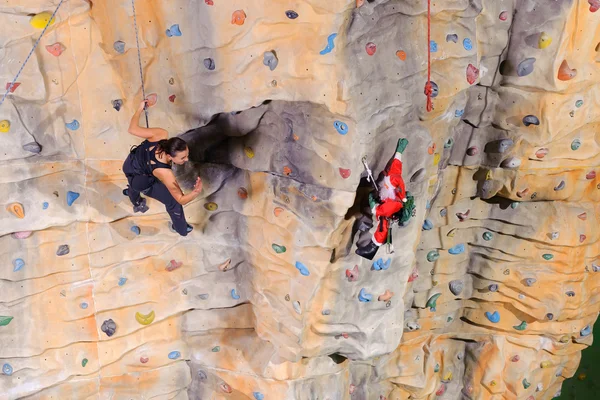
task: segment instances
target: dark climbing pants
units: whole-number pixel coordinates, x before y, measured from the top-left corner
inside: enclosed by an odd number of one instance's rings
[[[140,193],[157,200],[164,204],[169,215],[172,221],[174,230],[182,236],[187,236],[187,224],[182,205],[177,202],[164,184],[159,180],[153,176],[136,173],[132,164],[131,155],[129,155],[123,165],[123,171],[128,180],[129,188],[128,195],[133,205],[138,206],[142,200]]]

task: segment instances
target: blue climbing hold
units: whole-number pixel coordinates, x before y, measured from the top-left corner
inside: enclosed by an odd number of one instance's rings
[[[464,114],[464,109],[458,110],[459,109],[455,110],[455,117],[457,117],[458,118],[463,116]]]
[[[471,39],[467,38],[466,37],[463,41],[463,47],[468,51],[472,50],[472,48],[473,48]]]
[[[168,358],[173,360],[177,359],[181,357],[181,353],[178,351],[173,351],[168,354]]]
[[[130,229],[134,234],[139,235],[141,234],[141,230],[139,226],[133,225]]]
[[[365,292],[367,291],[363,288],[362,288],[359,293],[358,297],[359,301],[364,302],[370,302],[372,299],[372,295]]]
[[[127,278],[123,277],[121,277],[118,282],[119,287],[120,286],[122,286],[127,282]]]
[[[262,393],[258,392],[253,392],[253,395],[256,400],[264,400],[264,395]]]
[[[338,133],[342,135],[346,135],[348,132],[348,126],[346,123],[339,121],[335,120],[333,124]]]
[[[380,258],[376,260],[373,265],[373,269],[378,271],[383,270],[387,270],[389,267],[391,263],[391,259],[388,259],[384,262],[382,258]]]
[[[43,210],[45,210],[49,207],[49,203],[48,202],[44,202],[42,205]]]
[[[465,245],[461,243],[461,244],[456,245],[449,249],[448,252],[450,254],[455,255],[463,253],[465,250]]]
[[[430,42],[430,52],[433,53],[437,52],[438,50],[438,46],[436,42],[432,40]]]
[[[324,55],[329,53],[333,50],[335,46],[334,44],[334,40],[337,36],[337,33],[332,33],[334,34],[329,35],[327,39],[327,45],[320,53],[320,55]]]
[[[166,30],[166,33],[167,37],[179,36],[183,36],[182,35],[180,28],[178,24],[175,24]]]
[[[67,129],[74,131],[79,129],[80,128],[80,124],[77,120],[73,120],[72,122],[66,124]]]
[[[429,219],[425,219],[425,220],[422,227],[423,230],[429,230],[433,229],[433,224]]]
[[[431,204],[430,200],[427,200],[426,205],[426,209],[430,209],[431,208]]]
[[[8,376],[12,375],[13,371],[13,369],[11,365],[6,363],[6,364],[3,365],[2,370],[3,374]]]
[[[70,191],[68,191],[67,194],[67,202],[68,206],[72,206],[72,205],[80,196],[80,194],[76,192]]]
[[[236,289],[232,289],[231,292],[231,297],[236,300],[240,299],[240,297],[238,293],[237,295]]]
[[[585,337],[591,334],[591,328],[588,324],[587,326],[583,328],[580,332],[580,335],[583,337]]]
[[[297,262],[296,261],[295,266],[303,276],[309,276],[310,274],[309,270],[307,268],[304,264],[300,262]]]
[[[83,302],[80,304],[80,308],[85,309],[89,308],[88,307],[88,303],[84,302]]]
[[[18,258],[14,260],[13,261],[13,272],[17,272],[21,270],[25,265],[24,259]]]
[[[496,311],[495,311],[492,313],[488,312],[485,312],[485,315],[490,322],[494,323],[498,323],[500,320],[500,314]]]

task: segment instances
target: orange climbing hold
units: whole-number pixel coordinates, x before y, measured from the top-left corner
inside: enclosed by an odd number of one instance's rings
[[[15,202],[16,203],[12,203],[7,206],[7,210],[16,216],[17,218],[22,219],[26,216],[25,215],[24,209],[22,204]]]
[[[276,218],[277,217],[284,211],[284,209],[280,207],[276,207],[274,210],[274,214]]]
[[[563,60],[559,69],[558,74],[558,79],[562,81],[567,81],[573,79],[577,74],[577,70],[575,69],[571,69],[568,64],[566,60]]]
[[[289,176],[292,172],[292,171],[288,166],[284,166],[283,171],[284,175]]]
[[[364,6],[364,0],[356,0],[356,7],[358,8],[362,6],[363,4]]]
[[[244,11],[242,10],[237,10],[233,12],[232,17],[231,23],[237,25],[243,25],[245,21],[246,17],[246,15]]]
[[[386,290],[383,294],[378,297],[378,301],[382,301],[386,302],[390,300],[393,297],[394,293],[388,290]]]
[[[396,53],[396,55],[400,60],[405,61],[407,56],[405,51],[401,50],[398,50]]]
[[[436,144],[434,143],[433,142],[432,146],[428,147],[428,154],[433,155],[435,152],[436,148]]]

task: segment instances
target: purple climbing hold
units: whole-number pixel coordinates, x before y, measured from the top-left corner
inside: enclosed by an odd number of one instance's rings
[[[122,41],[116,41],[115,43],[114,41],[113,47],[114,49],[117,53],[122,54],[125,52],[125,43]]]
[[[104,321],[101,327],[101,330],[109,337],[110,337],[115,333],[117,328],[116,323],[111,319],[109,319]]]
[[[517,67],[517,75],[521,77],[527,76],[528,75],[532,73],[534,68],[534,64],[536,60],[535,58],[528,58],[522,61],[521,61]]]
[[[564,189],[565,187],[565,182],[563,179],[555,188],[554,186],[554,191],[559,191]]]
[[[538,126],[540,123],[539,119],[535,116],[533,115],[528,115],[523,118],[523,124],[526,126],[534,125]]]
[[[452,42],[457,43],[458,41],[458,35],[456,34],[448,34],[446,37],[446,42]]]
[[[299,17],[298,13],[292,10],[289,10],[285,12],[286,16],[290,19],[295,19]]]
[[[123,100],[119,99],[115,99],[117,100],[112,100],[111,105],[112,103],[112,107],[117,111],[121,111],[120,110],[123,105]]]
[[[473,146],[469,148],[468,148],[466,152],[468,156],[473,156],[479,153],[477,146]]]
[[[31,152],[35,154],[39,154],[42,150],[42,146],[39,144],[35,142],[31,142],[22,146],[22,148],[26,151],[27,151]]]
[[[65,244],[66,245],[60,245],[57,250],[56,253],[57,256],[62,256],[67,254],[71,251],[70,250],[69,246]]]
[[[216,66],[214,60],[211,58],[205,58],[203,61],[204,66],[209,70],[215,70]]]

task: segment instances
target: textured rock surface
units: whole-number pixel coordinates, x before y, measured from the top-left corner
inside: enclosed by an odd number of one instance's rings
[[[220,1],[150,0],[136,3],[146,92],[158,94],[157,104],[149,110],[150,122],[190,142],[190,162],[175,171],[188,190],[198,175],[205,181],[202,197],[184,208],[195,229],[186,239],[169,232],[163,206],[149,198],[150,212],[135,215],[121,191],[126,182],[120,168],[130,146],[139,142],[125,132],[130,116],[142,97],[131,3],[124,0],[66,0],[0,111],[0,186],[4,211],[0,215],[0,366],[0,392],[3,398],[336,399],[422,399],[426,398],[551,399],[577,368],[582,350],[593,342],[590,328],[598,316],[598,163],[598,24],[593,1],[547,0],[443,0],[432,4],[432,79],[439,89],[432,114],[425,111],[427,1]],[[376,173],[384,169],[400,136],[410,141],[403,159],[407,189],[416,197],[417,213],[408,225],[394,230],[395,254],[377,256],[392,259],[390,269],[378,271],[354,253],[359,223],[368,186],[360,187],[363,155]],[[59,1],[22,0],[0,5],[0,81],[10,82],[41,31],[30,24],[31,15],[54,10]],[[374,296],[372,302],[358,302],[361,288]],[[389,302],[374,300],[388,290],[395,294]],[[356,270],[356,279],[347,279],[345,269]],[[440,254],[436,261],[426,261],[431,251]]]

